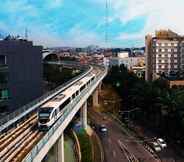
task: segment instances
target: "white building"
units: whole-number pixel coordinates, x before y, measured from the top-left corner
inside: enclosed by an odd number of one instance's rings
[[[113,57],[115,58],[110,58],[109,63],[110,68],[112,66],[117,66],[115,65],[121,66],[119,65],[124,64],[124,66],[125,66],[129,69],[133,68],[132,67],[137,65],[144,60],[144,57],[127,57],[123,58]]]
[[[129,52],[125,52],[127,51],[123,52],[119,52],[117,55],[118,58],[128,58],[129,56]]]

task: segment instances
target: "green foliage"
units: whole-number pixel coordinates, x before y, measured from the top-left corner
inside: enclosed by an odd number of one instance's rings
[[[53,86],[56,87],[69,80],[79,74],[77,73],[73,73],[73,69],[62,68],[62,66],[55,65],[51,64],[44,64],[44,76],[45,80],[55,85]]]
[[[110,69],[108,74],[105,79],[105,83],[111,84],[117,91],[123,99],[124,103],[124,107],[128,109],[139,108],[139,111],[134,112],[133,119],[157,131],[166,137],[170,137],[180,141],[183,140],[184,126],[184,89],[170,89],[168,85],[166,80],[161,79],[151,82],[147,82],[138,78],[133,74],[129,72],[124,66],[119,67],[115,66]],[[117,88],[117,81],[119,85]]]
[[[82,162],[92,162],[92,148],[89,137],[84,131],[82,132],[77,135],[78,137],[81,149],[82,158]]]

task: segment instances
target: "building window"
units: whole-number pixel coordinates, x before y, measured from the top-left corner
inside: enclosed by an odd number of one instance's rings
[[[4,72],[0,72],[0,84],[6,84],[8,81],[8,74]]]
[[[161,46],[164,47],[166,45],[163,43],[161,43]]]
[[[178,44],[176,43],[174,43],[174,45],[176,48]]]
[[[0,65],[6,65],[7,64],[6,60],[6,56],[2,55],[0,55]]]
[[[171,43],[168,43],[168,46],[171,46]]]
[[[162,60],[162,63],[165,63],[165,60]]]
[[[177,63],[177,60],[175,58],[174,63]]]
[[[158,60],[159,63],[161,63],[161,60]]]
[[[9,98],[8,92],[7,88],[6,90],[0,90],[0,100],[4,100]]]
[[[162,52],[165,52],[165,49],[163,47]]]
[[[174,68],[177,69],[179,67],[176,65],[174,65]]]
[[[166,68],[164,67],[166,66],[162,65],[162,69]]]
[[[177,58],[177,54],[174,54],[174,57]]]

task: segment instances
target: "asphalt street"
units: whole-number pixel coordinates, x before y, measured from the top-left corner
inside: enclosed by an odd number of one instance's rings
[[[100,137],[102,141],[102,144],[104,148],[105,156],[105,162],[129,162],[128,159],[127,154],[121,149],[120,144],[121,143],[125,146],[129,153],[137,159],[141,160],[143,162],[157,162],[161,161],[157,159],[149,152],[139,143],[137,141],[137,139],[136,139],[129,134],[125,133],[126,131],[115,121],[106,115],[104,114],[93,111],[91,111],[89,112],[90,116],[91,120],[92,120],[96,127],[96,130]],[[107,134],[101,133],[99,132],[98,127],[99,125],[103,125],[101,124],[105,124],[108,129],[108,133]]]

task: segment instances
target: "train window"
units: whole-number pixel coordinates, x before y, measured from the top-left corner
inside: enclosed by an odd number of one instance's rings
[[[57,116],[57,111],[55,110],[52,115],[52,119],[53,118]]]
[[[53,107],[43,107],[39,109],[39,118],[48,118],[50,115],[53,109]]]
[[[90,81],[88,81],[87,84],[88,86],[90,83]]]
[[[80,89],[81,92],[84,88],[85,90],[85,85],[83,85]]]
[[[79,95],[79,91],[77,91],[76,94],[77,97]]]
[[[69,104],[71,100],[70,99],[69,97],[64,103],[60,105],[60,110],[62,110],[65,106]]]
[[[72,99],[76,98],[75,97],[75,92],[72,96]]]

